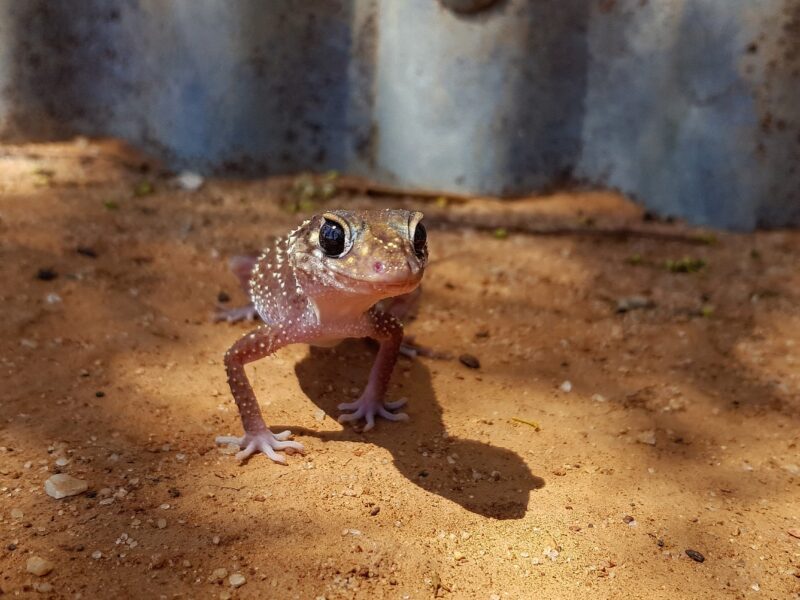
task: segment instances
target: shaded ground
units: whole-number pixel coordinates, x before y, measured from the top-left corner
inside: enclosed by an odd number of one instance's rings
[[[242,465],[213,445],[214,436],[240,427],[225,381],[221,355],[248,326],[212,325],[209,318],[221,290],[242,301],[224,264],[228,255],[258,248],[267,235],[285,231],[302,217],[285,208],[291,192],[276,182],[209,181],[199,192],[177,191],[167,180],[140,171],[140,160],[116,146],[83,143],[0,148],[0,587],[6,594],[60,597],[267,598],[788,598],[800,595],[800,541],[786,532],[800,527],[800,464],[797,421],[800,404],[800,233],[717,234],[717,243],[701,244],[645,236],[495,236],[465,228],[430,228],[431,254],[420,311],[408,329],[420,342],[457,355],[466,351],[480,358],[481,369],[470,370],[456,360],[401,359],[389,396],[410,398],[410,421],[363,434],[336,424],[334,406],[363,387],[373,350],[357,340],[329,350],[291,347],[249,369],[271,426],[292,429],[309,451],[282,468],[260,457]],[[452,207],[451,215],[508,218],[594,228],[622,226],[681,233],[681,226],[646,222],[637,208],[612,195],[582,193],[507,204],[474,201]],[[43,481],[58,469],[89,481],[90,493],[56,502],[44,494]],[[329,200],[330,207],[370,203],[411,206],[411,200],[344,196]],[[56,569],[43,579],[24,572],[31,554],[49,558]],[[687,257],[706,261],[698,273],[672,273],[663,263]],[[642,295],[655,306],[618,314],[617,300]],[[239,589],[210,581],[219,568],[246,577]],[[686,548],[704,554],[702,565],[686,556]],[[52,269],[56,279],[37,280],[39,269]],[[32,591],[46,580],[51,592]]]

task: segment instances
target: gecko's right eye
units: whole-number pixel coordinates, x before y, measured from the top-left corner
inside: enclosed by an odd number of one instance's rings
[[[345,247],[346,237],[344,229],[341,224],[331,220],[326,219],[321,226],[319,234],[319,243],[320,247],[327,256],[332,257],[338,257],[343,254]]]

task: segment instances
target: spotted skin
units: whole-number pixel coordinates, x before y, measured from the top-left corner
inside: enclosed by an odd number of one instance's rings
[[[285,463],[285,456],[278,451],[303,452],[303,445],[289,439],[290,432],[272,433],[266,424],[244,368],[246,364],[261,359],[290,344],[332,345],[343,339],[369,337],[379,342],[379,350],[364,391],[355,402],[339,404],[339,410],[350,411],[340,416],[340,422],[365,420],[365,432],[374,426],[377,416],[393,421],[406,420],[408,415],[392,412],[403,404],[383,402],[403,338],[403,326],[395,315],[376,306],[381,300],[409,294],[419,286],[427,260],[427,244],[413,241],[422,213],[402,210],[366,210],[362,211],[333,211],[312,217],[268,248],[255,260],[237,259],[232,268],[239,275],[249,272],[248,287],[253,309],[263,322],[262,326],[238,340],[225,355],[225,365],[232,394],[237,405],[245,432],[243,437],[220,436],[217,443],[237,443],[241,450],[236,456],[241,461],[260,451],[276,462]],[[344,235],[343,251],[331,255],[320,238],[320,230],[326,222],[340,228]]]

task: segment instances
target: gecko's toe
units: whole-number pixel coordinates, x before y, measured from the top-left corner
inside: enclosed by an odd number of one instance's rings
[[[236,444],[242,449],[234,456],[240,463],[258,453],[262,453],[275,462],[286,465],[286,457],[275,450],[284,450],[290,453],[304,453],[304,446],[297,442],[289,440],[292,432],[286,431],[275,434],[268,430],[252,434],[247,432],[243,437],[227,436],[220,436],[216,438],[216,444]]]
[[[379,407],[378,414],[382,417],[390,421],[407,421],[411,418],[405,413],[394,413],[390,412],[383,407]]]
[[[384,404],[379,401],[362,396],[359,400],[351,403],[343,403],[339,405],[339,410],[352,410],[353,412],[343,414],[339,416],[338,421],[342,423],[357,421],[364,418],[365,424],[361,432],[369,431],[375,427],[376,417],[381,417],[391,421],[405,421],[409,419],[408,415],[404,413],[395,413],[391,411],[400,407],[406,403],[407,399],[401,399],[397,401]]]
[[[359,409],[352,413],[347,413],[343,414],[338,417],[338,423],[344,423],[352,421],[356,421],[363,417],[364,413],[363,408],[359,408]]]

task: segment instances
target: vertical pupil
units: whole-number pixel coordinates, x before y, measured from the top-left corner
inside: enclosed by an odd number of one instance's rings
[[[419,255],[423,254],[425,249],[427,239],[427,235],[425,227],[420,222],[415,229],[414,236],[414,240],[413,240],[415,252]]]

